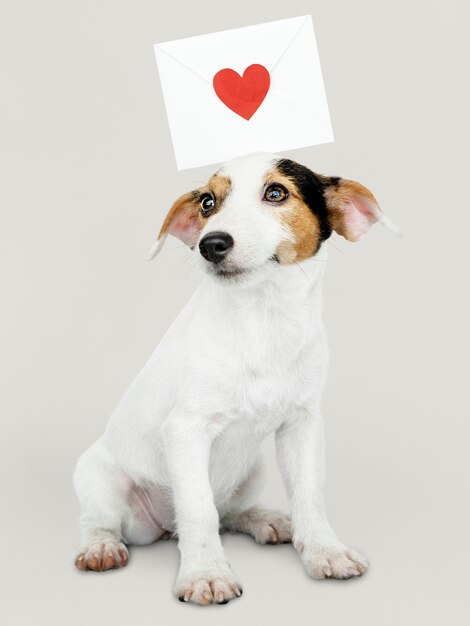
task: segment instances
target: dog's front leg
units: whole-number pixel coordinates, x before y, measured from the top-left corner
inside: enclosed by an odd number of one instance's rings
[[[361,575],[367,570],[367,560],[356,551],[346,546],[339,541],[329,523],[325,512],[323,492],[324,474],[324,434],[323,423],[319,409],[301,412],[291,420],[284,422],[276,433],[276,444],[279,465],[286,487],[291,506],[294,545],[301,557],[309,574],[316,579],[333,578],[345,579]]]
[[[164,424],[165,450],[173,495],[179,546],[181,557],[180,569],[175,586],[175,593],[180,600],[202,605],[213,603],[223,604],[242,593],[241,587],[233,573],[224,555],[219,532],[219,516],[214,502],[209,477],[209,463],[211,446],[214,435],[209,426],[203,419],[174,410]]]

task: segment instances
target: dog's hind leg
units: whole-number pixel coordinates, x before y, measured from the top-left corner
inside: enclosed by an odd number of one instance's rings
[[[255,503],[263,483],[263,467],[259,458],[249,474],[238,486],[222,518],[221,523],[223,529],[233,532],[238,532],[251,535],[257,543],[268,544],[290,543],[292,539],[291,523],[288,517],[281,512],[266,509],[259,507]]]
[[[291,523],[287,516],[278,511],[264,509],[254,506],[242,512],[228,514],[222,519],[223,528],[233,532],[239,532],[251,535],[257,543],[266,544],[271,544],[290,543],[292,539],[292,534]]]
[[[128,551],[122,537],[122,525],[127,506],[126,500],[129,489],[129,481],[104,446],[99,440],[80,457],[74,475],[74,484],[81,506],[80,524],[82,541],[80,549],[75,561],[76,567],[80,570],[102,571],[125,566],[128,561]]]

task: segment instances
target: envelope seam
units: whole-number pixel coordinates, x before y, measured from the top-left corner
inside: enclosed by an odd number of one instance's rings
[[[303,27],[310,18],[311,20],[310,16],[306,16],[304,20],[298,28],[291,39],[281,55],[279,57],[275,63],[269,71],[270,71],[271,74],[280,61],[284,56],[295,40],[298,34]]]
[[[303,27],[310,18],[310,16],[305,16],[305,18],[297,29],[284,50],[272,67],[268,70],[271,74],[292,44]],[[169,53],[163,48],[158,44],[154,47],[182,66],[189,70],[189,71],[208,84],[211,85],[212,83],[203,76],[195,71],[184,63]]]
[[[195,75],[202,80],[211,86],[211,82],[206,79],[201,75],[196,72],[190,67],[185,64],[175,57],[159,46],[157,44],[156,48],[165,54],[170,58],[175,61],[179,64],[184,67]]]

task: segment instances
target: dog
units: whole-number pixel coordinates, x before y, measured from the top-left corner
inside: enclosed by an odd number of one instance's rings
[[[236,159],[222,166],[203,187],[180,196],[167,215],[150,256],[157,255],[169,233],[191,248],[194,261],[207,277],[180,313],[111,416],[104,435],[79,458],[73,480],[81,506],[81,548],[74,562],[79,570],[103,571],[128,564],[128,544],[144,544],[177,536],[181,560],[174,593],[182,601],[198,604],[224,603],[243,594],[241,584],[226,560],[220,538],[219,529],[250,534],[259,544],[292,542],[311,577],[346,579],[364,574],[369,566],[364,556],[340,542],[328,521],[324,505],[324,435],[319,401],[326,373],[327,347],[321,319],[321,289],[326,257],[325,243],[334,231],[350,241],[360,240],[375,222],[396,229],[384,215],[371,192],[357,182],[317,174],[301,164],[276,155],[258,154]],[[277,457],[290,505],[290,516],[256,505],[264,474],[258,447],[269,434],[275,433]]]

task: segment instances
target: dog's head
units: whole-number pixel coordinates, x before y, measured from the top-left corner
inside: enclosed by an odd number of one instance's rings
[[[168,234],[176,236],[194,251],[203,270],[220,280],[240,279],[257,273],[276,264],[284,265],[303,261],[316,254],[325,240],[335,231],[350,241],[360,240],[375,222],[380,221],[393,229],[393,224],[384,216],[371,192],[358,182],[316,174],[306,167],[291,160],[269,155],[253,155],[234,160],[226,164],[212,176],[206,185],[183,195],[175,202],[167,215],[151,253],[151,258],[157,254]]]

